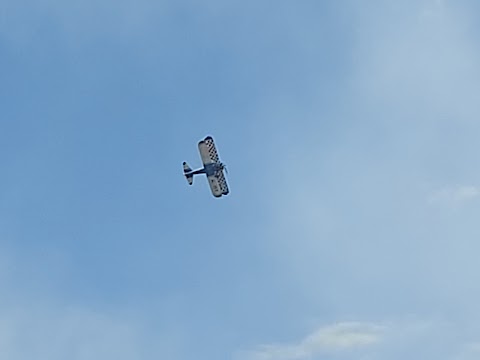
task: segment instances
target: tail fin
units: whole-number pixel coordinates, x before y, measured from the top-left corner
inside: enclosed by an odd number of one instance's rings
[[[183,161],[183,168],[185,176],[190,186],[191,185],[193,184],[193,174],[188,174],[192,172],[192,170],[185,161],[184,163]]]

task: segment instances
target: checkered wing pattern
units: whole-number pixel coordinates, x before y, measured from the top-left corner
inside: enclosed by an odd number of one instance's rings
[[[213,163],[218,163],[219,161],[219,156],[217,151],[212,137],[208,135],[204,140],[200,141],[198,145],[203,164],[205,165]]]
[[[229,192],[229,190],[224,173],[222,172],[224,171],[221,171],[217,173],[216,176],[218,180],[219,185],[223,195],[227,195]]]

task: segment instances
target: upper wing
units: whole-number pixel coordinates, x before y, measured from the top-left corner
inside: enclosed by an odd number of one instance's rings
[[[211,136],[207,136],[204,140],[200,141],[198,145],[203,164],[205,165],[213,163],[218,163],[219,161],[219,156],[217,151],[212,137]]]

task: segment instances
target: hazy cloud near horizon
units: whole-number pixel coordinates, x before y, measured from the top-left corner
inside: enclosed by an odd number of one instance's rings
[[[465,344],[478,338],[477,320],[480,314],[475,304],[480,292],[476,280],[477,266],[474,254],[478,249],[477,239],[480,234],[476,219],[480,210],[477,186],[480,174],[475,164],[479,149],[476,139],[480,131],[479,85],[480,49],[476,40],[476,20],[467,3],[424,1],[420,2],[386,3],[362,11],[361,5],[355,19],[356,33],[351,51],[352,63],[346,71],[351,77],[343,97],[327,107],[313,107],[307,116],[318,118],[302,142],[299,135],[294,146],[288,146],[288,167],[283,167],[284,155],[274,166],[282,169],[274,203],[271,245],[286,268],[284,276],[297,282],[298,298],[303,299],[302,315],[314,309],[318,317],[328,320],[343,319],[355,321],[359,319],[388,322],[414,315],[422,321],[436,323],[438,319],[450,325],[445,330],[446,342],[429,346],[425,358],[452,359],[460,355]],[[402,344],[400,352],[393,339],[388,345],[399,354],[389,353],[389,359],[416,356],[417,345]],[[438,334],[433,329],[420,337],[426,342],[433,341]],[[295,125],[286,122],[285,128],[295,130]],[[328,121],[335,121],[338,126],[331,126]]]

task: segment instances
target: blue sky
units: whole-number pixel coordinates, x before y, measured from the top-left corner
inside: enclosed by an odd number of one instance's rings
[[[478,166],[480,119],[480,86],[479,5],[474,1],[425,0],[415,1],[217,1],[88,0],[79,2],[3,0],[0,5],[0,295],[0,353],[4,359],[114,359],[351,360],[403,359],[470,360],[480,357],[479,264],[480,172]],[[201,165],[196,142],[208,134],[215,136],[221,159],[229,165],[231,194],[222,200],[211,197],[206,180],[198,177],[190,188],[182,175],[182,160],[194,167]]]

